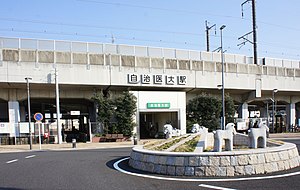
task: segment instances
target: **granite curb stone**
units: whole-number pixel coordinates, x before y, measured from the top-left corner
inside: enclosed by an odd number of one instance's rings
[[[300,159],[296,145],[290,143],[286,143],[280,146],[269,148],[252,149],[245,151],[230,151],[218,153],[214,152],[188,153],[173,153],[168,154],[165,152],[151,151],[143,149],[139,146],[133,148],[130,159],[129,164],[132,168],[155,173],[176,176],[228,176],[251,175],[269,173],[286,170],[300,166]]]

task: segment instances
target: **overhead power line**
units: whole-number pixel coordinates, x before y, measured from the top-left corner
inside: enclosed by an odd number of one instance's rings
[[[137,31],[141,32],[160,33],[174,34],[185,35],[197,36],[201,35],[204,36],[204,34],[195,33],[185,32],[178,32],[162,30],[145,29],[137,28],[116,27],[112,26],[104,26],[94,25],[80,24],[68,23],[58,22],[54,22],[38,20],[21,19],[11,18],[0,18],[0,20],[6,21],[21,22],[38,24],[57,25],[63,26],[78,27],[89,28],[108,29],[120,30]]]
[[[93,0],[76,0],[79,2],[92,3],[99,4],[103,4],[117,6],[121,6],[135,8],[141,8],[146,9],[163,11],[179,13],[195,14],[198,15],[211,16],[225,18],[229,18],[233,19],[240,20],[252,21],[252,19],[236,17],[234,16],[226,15],[214,14],[207,12],[199,11],[195,11],[179,9],[171,9],[167,8],[155,7],[139,5],[132,4],[118,3],[101,1]],[[279,28],[284,29],[296,31],[300,31],[300,28],[296,28],[294,27],[281,25],[274,23],[266,22],[258,19],[256,22],[261,24],[268,25]],[[245,8],[247,9],[243,9],[243,10],[252,9],[250,8]]]
[[[56,35],[69,36],[75,36],[90,37],[94,38],[99,39],[99,38],[106,39],[111,42],[112,42],[112,36],[115,43],[116,40],[128,40],[132,41],[149,42],[159,43],[172,44],[184,45],[195,46],[199,47],[199,44],[197,44],[190,42],[169,41],[163,40],[155,40],[139,38],[132,37],[132,38],[120,36],[110,35],[112,34],[102,35],[84,34],[75,32],[75,33],[58,32],[50,31],[42,30],[44,31],[25,30],[16,29],[12,28],[10,29],[0,28],[0,31],[13,32],[19,32],[26,33],[39,34],[52,35],[52,34]]]
[[[148,6],[131,4],[121,3],[107,2],[103,1],[89,0],[78,0],[76,1],[90,3],[102,4],[118,6],[121,6],[135,8],[141,8],[146,9],[163,11],[180,13],[191,14],[203,15],[208,16],[225,17],[230,18],[239,19],[241,18],[237,17],[226,15],[222,15],[207,13],[206,11],[206,13],[198,11],[185,10],[181,9],[173,9],[157,7]]]

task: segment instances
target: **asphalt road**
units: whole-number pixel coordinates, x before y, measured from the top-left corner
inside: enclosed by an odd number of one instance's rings
[[[86,150],[56,151],[50,151],[18,153],[5,153],[0,154],[0,189],[9,189],[13,190],[30,189],[91,189],[112,190],[116,189],[133,190],[137,190],[160,189],[158,190],[171,189],[211,189],[220,187],[232,189],[295,189],[300,190],[300,175],[273,179],[268,179],[226,182],[181,182],[146,178],[134,176],[122,173],[114,169],[113,165],[116,161],[129,156],[130,152],[130,148],[123,148],[121,149],[108,149]],[[285,173],[300,172],[300,167],[286,172],[281,172],[271,175],[277,175]],[[300,149],[300,139],[286,141],[296,143]],[[121,162],[120,167],[127,170],[126,162]]]

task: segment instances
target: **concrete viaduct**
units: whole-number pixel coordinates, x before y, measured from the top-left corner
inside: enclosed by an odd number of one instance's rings
[[[221,92],[217,86],[221,84],[221,71],[222,66],[220,53],[151,47],[80,42],[10,38],[0,38],[0,121],[2,125],[0,133],[14,135],[11,125],[28,121],[27,114],[27,94],[25,77],[31,77],[30,86],[30,94],[33,104],[32,113],[41,112],[48,115],[49,119],[53,117],[49,104],[55,105],[55,68],[57,69],[61,103],[65,105],[65,114],[75,109],[87,113],[90,120],[95,121],[96,112],[91,98],[97,90],[109,90],[116,94],[123,90],[156,92],[160,91],[185,92],[185,102],[202,92],[206,92],[220,96]],[[260,111],[260,117],[267,117],[272,107],[273,89],[279,89],[275,94],[276,111],[283,113],[285,121],[285,131],[297,124],[300,117],[300,62],[293,60],[284,60],[269,58],[259,58],[259,65],[254,65],[251,57],[241,55],[224,53],[225,67],[225,93],[229,93],[234,99],[238,110],[238,117],[242,119],[248,119],[253,111]],[[78,107],[72,107],[73,103]],[[62,104],[62,114],[64,109]]]

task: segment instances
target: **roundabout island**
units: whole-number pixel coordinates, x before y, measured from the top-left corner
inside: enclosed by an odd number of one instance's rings
[[[248,146],[252,148],[235,149],[224,151],[216,151],[216,147],[214,147],[214,151],[205,151],[210,144],[214,144],[215,138],[210,138],[214,135],[206,130],[199,131],[200,139],[194,152],[182,152],[162,151],[147,149],[142,145],[138,145],[133,148],[129,160],[129,166],[135,169],[152,173],[173,176],[195,176],[199,177],[228,176],[241,176],[273,173],[274,172],[283,171],[298,167],[300,164],[300,157],[296,145],[292,143],[282,142],[267,140],[266,147],[262,148],[253,148],[251,144],[252,141],[251,134],[247,135],[238,133],[234,135],[232,133],[234,147],[243,147]],[[226,145],[228,143],[228,139],[220,139],[224,143],[225,141],[225,148],[230,146]],[[258,138],[257,140],[259,145],[264,138]],[[199,152],[199,146],[201,146]]]

